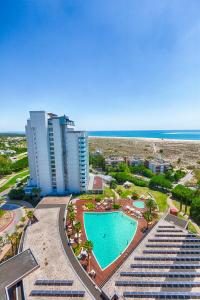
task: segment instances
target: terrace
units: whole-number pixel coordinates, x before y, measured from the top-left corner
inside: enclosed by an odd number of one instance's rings
[[[83,282],[80,276],[84,276],[81,271],[81,267],[78,270],[76,262],[71,255],[72,253],[70,248],[67,244],[67,240],[64,234],[64,222],[63,222],[65,210],[69,198],[65,197],[45,197],[37,207],[34,213],[37,220],[36,222],[27,228],[26,234],[24,239],[23,248],[25,250],[30,248],[34,255],[37,261],[39,266],[35,271],[31,273],[23,280],[25,299],[45,299],[49,297],[65,297],[65,299],[71,299],[71,297],[90,299],[98,299],[98,293],[94,288],[94,294],[96,293],[97,297],[93,296],[86,286],[88,284],[93,289],[92,283],[88,281],[87,276],[83,278]]]
[[[146,228],[147,224],[143,216],[143,212],[145,212],[147,208],[138,208],[133,205],[133,200],[127,199],[121,199],[115,200],[112,198],[106,198],[100,201],[95,201],[95,195],[89,197],[89,199],[73,199],[73,205],[72,210],[75,215],[71,221],[70,218],[70,212],[69,211],[67,222],[67,233],[71,244],[84,269],[89,272],[93,280],[101,287],[105,282],[130,254],[144,237],[146,233]],[[137,228],[134,237],[131,241],[126,249],[121,254],[116,260],[104,269],[101,268],[93,252],[91,253],[89,261],[88,260],[87,251],[84,250],[84,242],[88,239],[84,222],[84,214],[88,212],[96,213],[115,212],[119,212],[119,211],[123,213],[135,222],[137,223]],[[75,233],[73,227],[78,221],[82,224],[81,228],[79,232]],[[150,223],[150,227],[154,226],[154,221]],[[95,227],[96,221],[90,225]],[[108,231],[112,234],[112,229]],[[117,207],[119,209],[114,209],[113,207]],[[100,228],[96,227],[97,231]],[[118,230],[113,227],[113,230]],[[84,198],[84,195],[83,196],[80,198]],[[144,199],[140,201],[145,201]]]

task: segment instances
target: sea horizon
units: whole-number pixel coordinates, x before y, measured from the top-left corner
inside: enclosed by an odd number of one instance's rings
[[[189,130],[185,129],[187,130],[117,130],[87,131],[89,137],[114,138],[136,138],[140,139],[141,138],[152,139],[177,140],[200,141],[200,128],[198,131],[197,129],[193,130]],[[0,135],[4,136],[7,135],[25,135],[25,132],[21,131],[3,131],[5,132],[0,132]]]
[[[125,138],[138,138],[159,139],[180,140],[186,140],[190,141],[195,140],[200,140],[200,130],[119,130],[107,131],[103,130],[105,131],[88,131],[89,138],[90,137],[102,137]]]

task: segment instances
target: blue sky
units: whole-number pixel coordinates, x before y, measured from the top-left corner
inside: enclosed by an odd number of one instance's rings
[[[45,110],[59,114],[66,114],[76,121],[78,128],[90,130],[139,129],[200,129],[200,0],[192,0],[92,0],[5,0],[0,2],[0,131],[23,130],[29,110]]]

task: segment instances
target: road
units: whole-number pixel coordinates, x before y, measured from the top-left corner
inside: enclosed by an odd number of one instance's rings
[[[23,208],[19,206],[19,208],[13,210],[14,216],[14,218],[12,222],[1,232],[0,231],[0,236],[5,237],[7,233],[8,235],[9,233],[9,235],[16,231],[16,225],[19,224],[21,218],[25,216],[25,212],[24,208]]]
[[[192,180],[192,179],[194,175],[192,170],[189,170],[191,171],[187,171],[189,172],[182,178],[177,182],[179,183],[174,184],[174,187],[178,185],[179,184],[183,185],[187,182],[191,180]]]

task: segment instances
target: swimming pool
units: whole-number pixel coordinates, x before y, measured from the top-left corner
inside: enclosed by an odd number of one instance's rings
[[[137,200],[139,201],[134,201],[133,204],[135,207],[143,209],[145,208],[145,203],[142,201]]]
[[[0,205],[0,209],[5,210],[14,210],[20,208],[20,206],[15,204],[6,203],[4,204],[1,206]]]
[[[102,269],[106,268],[116,260],[124,251],[129,245],[135,235],[137,228],[137,223],[138,222],[127,216],[122,212],[113,212],[99,213],[86,212],[84,215],[84,225],[87,239],[92,241],[94,246],[93,253],[98,263]]]

